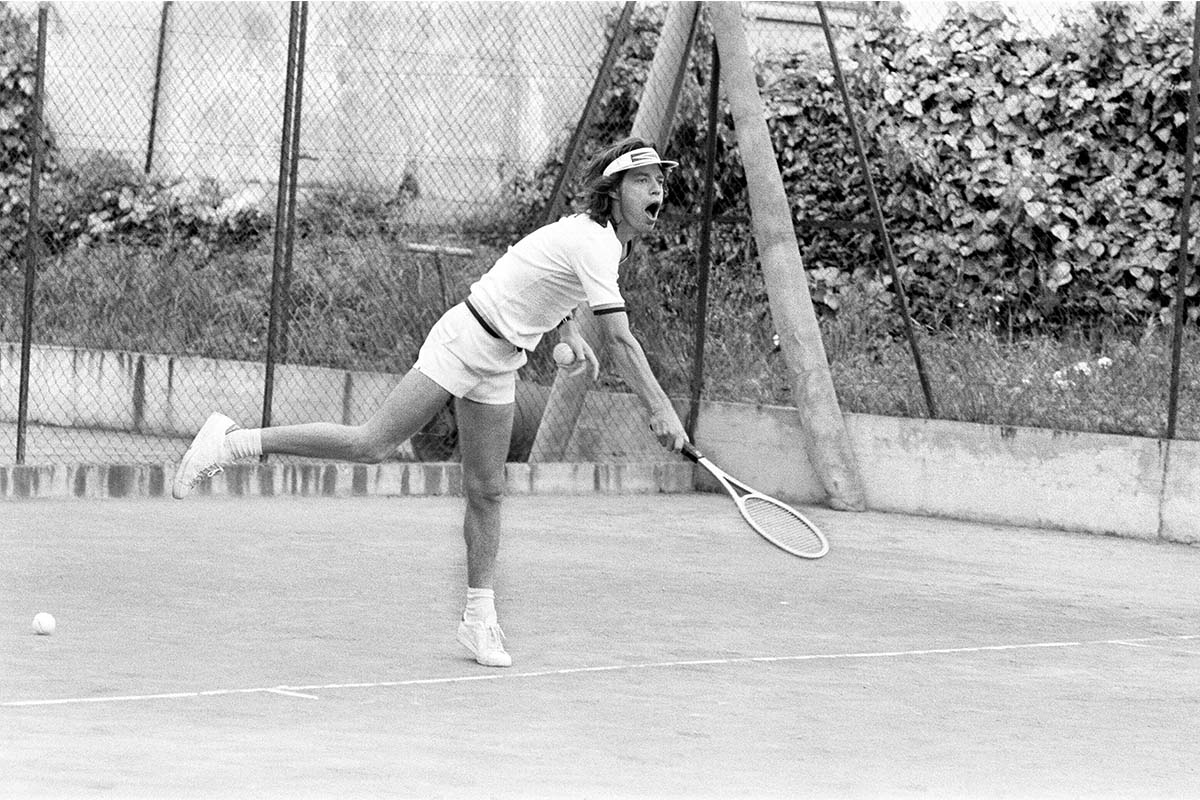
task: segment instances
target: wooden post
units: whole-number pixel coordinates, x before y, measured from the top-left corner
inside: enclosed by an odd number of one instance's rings
[[[695,32],[699,9],[698,2],[679,2],[670,4],[632,128],[631,135],[653,140],[661,148],[665,148],[669,140]]]
[[[655,140],[660,148],[665,146],[676,111],[695,30],[699,7],[698,2],[680,2],[670,4],[630,135]],[[582,411],[591,380],[587,373],[569,378],[560,372],[556,377],[529,458],[531,462],[562,461]],[[603,353],[599,327],[585,303],[575,314],[581,333],[598,354]]]
[[[796,239],[791,211],[771,142],[743,24],[741,2],[718,2],[708,4],[722,66],[724,83],[734,121],[738,148],[745,167],[753,229],[768,292],[771,312],[780,339],[810,461],[829,498],[830,507],[841,510],[864,510],[865,504],[861,481],[840,411]]]

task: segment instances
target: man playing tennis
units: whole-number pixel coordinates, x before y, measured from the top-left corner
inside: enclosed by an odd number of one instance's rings
[[[514,245],[471,287],[468,299],[448,310],[429,332],[415,364],[366,423],[355,427],[325,422],[244,430],[226,416],[213,413],[201,428],[179,464],[172,492],[180,500],[201,480],[217,474],[227,464],[266,453],[370,463],[384,461],[454,397],[466,501],[464,532],[467,555],[467,599],[457,638],[484,666],[511,667],[497,618],[493,592],[501,524],[500,509],[505,485],[504,468],[513,426],[516,374],[545,333],[555,329],[576,355],[577,370],[588,369],[594,381],[601,364],[570,315],[584,301],[595,315],[618,373],[640,398],[649,416],[649,427],[664,446],[679,452],[687,438],[683,425],[653,374],[641,346],[632,333],[618,284],[619,266],[628,256],[634,239],[653,230],[664,201],[664,170],[677,164],[661,159],[650,142],[630,137],[604,150],[584,170],[584,213],[570,215],[533,232]]]

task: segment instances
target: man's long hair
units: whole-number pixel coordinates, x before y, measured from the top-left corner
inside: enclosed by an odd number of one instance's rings
[[[611,220],[613,199],[610,195],[620,184],[626,172],[620,172],[610,176],[603,176],[604,169],[621,155],[636,149],[647,147],[655,147],[654,143],[638,137],[628,137],[604,149],[589,162],[583,173],[579,204],[583,212],[599,225],[606,225]]]

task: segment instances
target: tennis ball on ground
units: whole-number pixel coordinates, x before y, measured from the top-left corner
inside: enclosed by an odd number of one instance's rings
[[[46,612],[40,612],[35,615],[32,625],[34,632],[40,635],[49,635],[54,633],[56,626],[55,618],[50,614]]]
[[[575,355],[570,345],[564,342],[560,342],[554,347],[552,355],[557,365],[562,366],[567,366],[575,362]]]

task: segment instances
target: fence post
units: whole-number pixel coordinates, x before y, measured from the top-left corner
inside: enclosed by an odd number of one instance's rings
[[[913,324],[909,311],[905,292],[865,150],[858,129],[857,122],[823,2],[815,2],[830,55],[833,69],[844,107],[848,126],[858,157],[875,222],[876,233],[882,242],[897,302],[930,418],[936,418],[937,414],[933,392],[916,338]]]
[[[1173,337],[1166,438],[1175,439],[1177,418],[1183,329],[1186,323],[1186,286],[1190,277],[1188,271],[1189,262],[1188,251],[1191,200],[1194,184],[1195,139],[1197,130],[1197,85],[1200,81],[1200,10],[1194,10],[1192,54],[1188,103],[1187,141],[1185,148],[1185,178],[1180,210],[1180,242],[1177,259]]]
[[[170,8],[172,4],[171,0],[165,0],[162,5],[158,42],[156,56],[155,75],[151,101],[151,110],[144,167],[144,174],[149,175],[152,170],[160,101],[163,69]]]
[[[720,75],[720,64],[719,53],[714,39],[711,46],[711,62],[706,143],[706,155],[700,241],[699,245],[696,325],[693,355],[693,370],[691,382],[691,402],[685,426],[689,438],[694,440],[703,384],[704,355],[706,336],[709,280],[711,267],[711,234],[714,202],[717,119],[719,107]]]
[[[292,279],[295,232],[296,202],[298,183],[298,166],[300,159],[302,113],[303,109],[303,92],[306,55],[308,1],[300,2],[301,7],[295,73],[294,103],[288,189],[288,202],[282,278],[280,311],[282,315],[279,327],[279,343],[277,349],[277,361],[286,364],[289,359],[289,334],[293,305],[290,287]]]
[[[31,156],[28,215],[26,235],[26,255],[22,325],[16,451],[16,461],[18,465],[25,463],[27,426],[29,411],[30,365],[36,280],[38,266],[40,175],[43,163],[42,131],[48,4],[40,3],[38,13],[35,90],[29,144]]]
[[[289,35],[285,87],[273,253],[272,276],[261,427],[271,426],[275,367],[279,343],[282,312],[287,235],[291,194],[290,179],[293,173],[293,163],[297,155],[292,149],[295,142],[294,127],[298,125],[298,115],[296,105],[296,72],[300,44],[302,13],[305,3],[293,3],[290,7]]]

